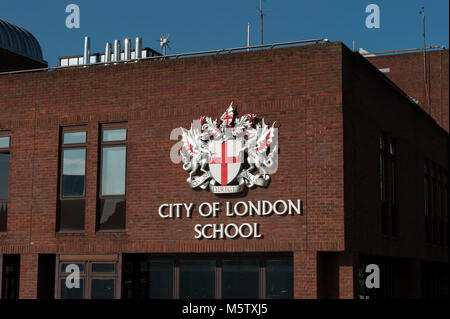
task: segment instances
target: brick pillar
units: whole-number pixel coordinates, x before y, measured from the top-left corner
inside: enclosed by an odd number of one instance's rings
[[[341,253],[339,259],[339,299],[354,299],[354,287],[356,278],[354,278],[354,259],[352,255],[348,253]]]
[[[36,299],[37,295],[37,286],[38,264],[38,254],[21,254],[20,259],[20,277],[19,281],[20,285],[19,294],[19,299]]]
[[[317,259],[316,255],[316,251],[308,251],[300,251],[294,252],[294,298],[301,299],[313,299],[317,298],[317,265],[316,263]]]

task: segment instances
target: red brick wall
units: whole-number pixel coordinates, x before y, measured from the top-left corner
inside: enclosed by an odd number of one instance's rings
[[[384,74],[389,78],[407,94],[413,98],[419,101],[419,105],[425,110],[449,133],[449,54],[448,49],[427,52],[429,92],[431,100],[430,101],[431,106],[429,108],[426,100],[424,78],[424,61],[423,52],[377,56],[368,58],[369,61],[378,68],[390,68],[390,72]]]
[[[342,43],[329,43],[307,46],[174,60],[145,62],[16,75],[0,76],[0,129],[11,131],[11,160],[8,234],[0,236],[0,253],[14,252],[35,254],[22,260],[23,270],[33,266],[37,270],[37,253],[183,252],[292,251],[296,268],[301,268],[295,274],[295,297],[316,297],[315,250],[344,250],[344,198],[341,60]],[[169,152],[175,141],[170,141],[169,136],[172,129],[180,126],[188,128],[192,120],[204,115],[219,117],[232,100],[241,114],[256,113],[270,123],[277,121],[279,127],[279,167],[268,188],[251,189],[243,196],[220,197],[205,191],[192,191],[186,182],[187,172],[170,161]],[[95,233],[99,123],[128,120],[127,217],[126,231],[121,233]],[[83,234],[55,234],[57,190],[59,126],[87,123],[88,131],[86,193],[86,226]],[[280,199],[303,200],[303,216],[283,216],[236,218],[220,217],[212,221],[195,215],[192,219],[164,220],[157,215],[158,208],[162,203],[191,202],[219,201],[264,200],[274,201]],[[194,240],[193,225],[198,224],[241,222],[259,222],[263,240]],[[37,273],[25,272],[25,280],[21,285],[21,297],[34,297]]]

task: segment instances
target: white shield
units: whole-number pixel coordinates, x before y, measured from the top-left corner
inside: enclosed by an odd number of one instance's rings
[[[210,172],[214,179],[223,186],[227,185],[233,181],[238,174],[243,161],[240,155],[241,153],[242,140],[229,140],[227,141],[210,141],[209,146],[209,150],[211,151],[211,155],[209,163]]]

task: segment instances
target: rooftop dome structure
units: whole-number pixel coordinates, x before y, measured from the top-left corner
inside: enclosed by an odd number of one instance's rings
[[[36,39],[31,33],[24,29],[7,21],[0,19],[0,49],[5,49],[9,51],[28,58],[38,62],[46,63],[43,59],[42,51],[38,41]]]

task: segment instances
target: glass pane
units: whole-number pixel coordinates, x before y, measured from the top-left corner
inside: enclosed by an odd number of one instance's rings
[[[279,260],[266,260],[266,298],[277,299],[289,299],[293,298],[293,267],[292,260],[288,259],[283,259]]]
[[[14,255],[3,255],[3,273],[2,296],[3,299],[18,299],[19,297],[20,270],[20,255]]]
[[[115,264],[105,263],[94,263],[96,264],[92,264],[92,272],[99,273],[114,273],[115,271]]]
[[[100,200],[100,212],[97,216],[97,226],[98,230],[103,230],[124,229],[126,221],[126,200],[123,198],[108,198]]]
[[[0,148],[9,148],[9,144],[10,138],[9,136],[5,137],[0,137]]]
[[[93,279],[91,282],[91,299],[114,299],[115,293],[115,279]]]
[[[84,196],[85,190],[85,165],[86,149],[74,149],[72,150],[63,150],[63,170],[62,189],[62,193],[63,197],[76,196]]]
[[[58,231],[65,230],[69,231],[70,230],[76,231],[84,229],[85,207],[85,201],[83,198],[79,199],[68,199],[60,200],[59,204],[59,213],[57,221],[58,223]]]
[[[237,299],[241,298],[254,299],[259,299],[259,260],[224,260],[222,268],[222,298],[227,299]]]
[[[72,265],[74,264],[78,266],[79,268],[80,273],[84,273],[84,264],[82,263],[62,263],[61,266],[61,272],[64,273],[69,273],[72,271],[66,271],[67,266]]]
[[[0,153],[0,199],[8,199],[9,178],[9,170],[10,154],[8,154]]]
[[[211,299],[215,298],[215,270],[216,264],[215,260],[184,260],[180,262],[180,299]]]
[[[169,299],[173,298],[173,267],[174,269],[173,261],[167,260],[163,260],[159,261],[153,260],[155,261],[150,261],[149,273],[150,279],[150,298],[157,299]]]
[[[103,140],[104,142],[115,141],[121,141],[126,140],[127,129],[115,129],[113,130],[104,130],[103,133]]]
[[[80,279],[79,286],[79,288],[68,288],[66,284],[66,280],[65,278],[60,280],[60,298],[63,299],[83,299],[84,295],[84,279]]]
[[[102,158],[102,195],[125,195],[126,152],[126,146],[121,146],[119,147],[103,147]]]
[[[7,230],[7,217],[8,207],[7,202],[3,201],[0,201],[0,232],[6,232]],[[0,266],[1,268],[1,264]]]
[[[63,143],[66,144],[82,143],[86,143],[86,132],[67,132],[69,133],[64,133]]]

